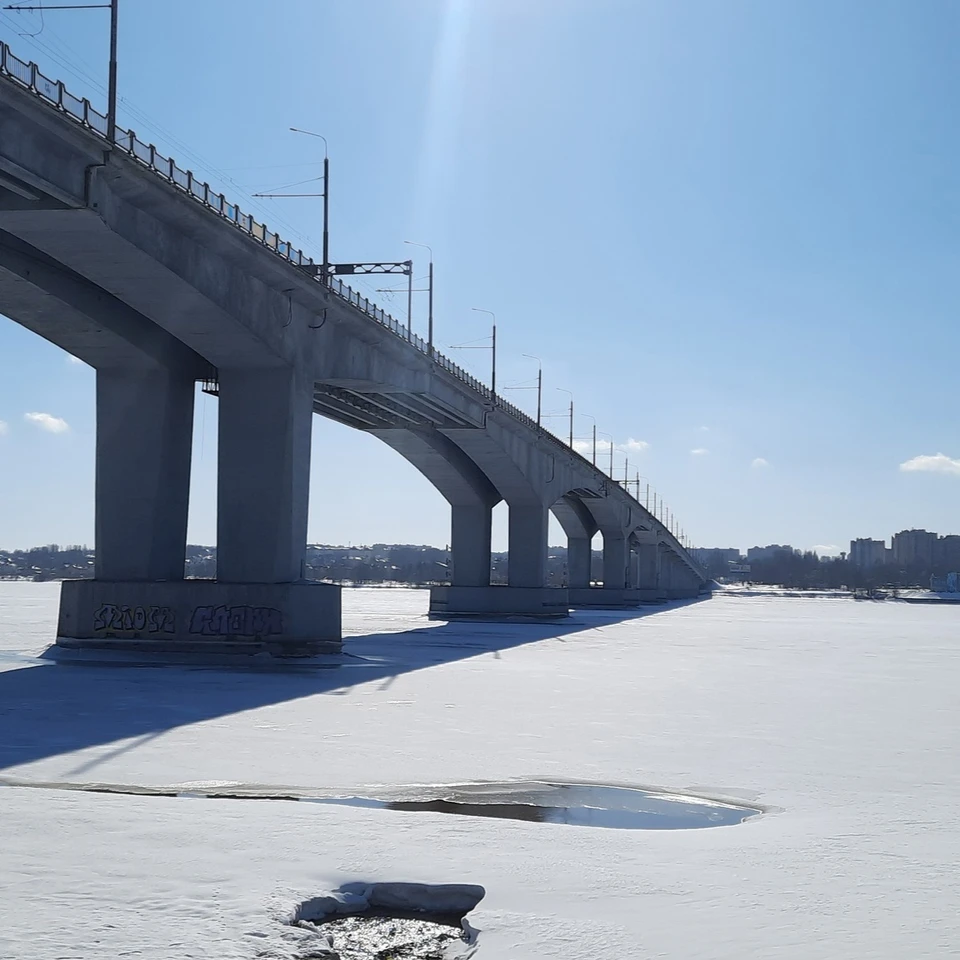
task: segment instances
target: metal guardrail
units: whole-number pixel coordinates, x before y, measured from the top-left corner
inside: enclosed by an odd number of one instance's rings
[[[116,127],[114,144],[130,157],[261,244],[271,252],[297,267],[316,267],[315,261],[227,199],[204,182],[197,179],[191,171],[180,168],[173,159],[162,155],[155,146],[139,140],[134,131]],[[405,325],[337,278],[330,277],[326,285],[327,289],[432,359],[438,366],[521,423],[536,430],[545,439],[599,472],[597,467],[555,435],[537,425],[534,419],[514,405],[493,394],[487,386],[435,349],[431,352],[428,345],[421,337],[408,332]],[[108,119],[85,98],[78,98],[65,89],[63,82],[46,77],[35,62],[19,60],[5,42],[0,42],[0,75],[14,82],[103,140],[108,140]],[[684,551],[688,552],[670,530],[653,517]],[[621,486],[625,494],[649,514],[649,510]],[[324,280],[314,273],[313,278],[320,284]],[[619,482],[609,478],[619,487]]]

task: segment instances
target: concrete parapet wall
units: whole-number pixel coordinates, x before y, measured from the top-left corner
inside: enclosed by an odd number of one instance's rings
[[[201,580],[137,582],[79,580],[62,582],[57,644],[73,646],[117,646],[125,640],[144,648],[169,649],[247,649],[252,652],[268,652],[279,656],[337,652],[341,649],[341,607],[340,586],[319,583],[241,584]]]

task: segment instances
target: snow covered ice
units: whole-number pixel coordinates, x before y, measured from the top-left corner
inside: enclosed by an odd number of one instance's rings
[[[467,919],[479,932],[479,957],[509,960],[647,958],[818,959],[957,956],[960,762],[955,742],[960,723],[960,623],[953,607],[738,595],[627,614],[589,612],[550,626],[433,623],[425,619],[426,592],[411,590],[344,591],[346,651],[362,659],[334,669],[233,670],[209,668],[56,665],[37,660],[54,633],[58,585],[0,582],[0,776],[17,785],[0,788],[0,958],[16,958],[292,958],[305,956],[318,934],[288,925],[297,904],[354,882],[479,883],[487,894]],[[480,780],[593,781],[723,798],[768,809],[741,824],[696,830],[629,830],[274,800],[210,799],[203,794],[242,785],[261,796],[291,788],[354,797],[416,784],[461,784]],[[95,794],[62,787],[100,782],[179,795]]]

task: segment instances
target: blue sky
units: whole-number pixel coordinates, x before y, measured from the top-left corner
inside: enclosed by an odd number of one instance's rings
[[[568,396],[623,448],[616,460],[649,478],[697,544],[840,545],[857,536],[885,537],[906,526],[960,533],[954,507],[960,482],[960,450],[953,402],[960,212],[956,103],[960,6],[951,1],[696,0],[287,0],[283,5],[251,0],[121,0],[119,119],[308,250],[320,252],[319,200],[250,201],[249,194],[317,174],[318,141],[287,132],[292,125],[322,132],[330,141],[333,260],[406,259],[405,238],[430,243],[435,252],[437,341],[442,347],[485,335],[485,319],[473,306],[497,311],[500,384],[528,380],[537,370],[524,352],[543,358],[546,412],[562,413]],[[94,372],[0,316],[0,547],[93,540]],[[447,542],[447,505],[417,472],[374,438],[316,419],[309,537],[316,542]],[[93,11],[45,13],[42,33],[39,15],[0,13],[0,37],[78,94],[104,101],[107,16]],[[216,400],[198,402],[190,540],[214,542]],[[486,352],[450,354],[487,379]],[[377,293],[377,300],[402,315],[405,299]],[[505,395],[532,411],[533,390]],[[504,506],[496,516],[497,546],[505,546]],[[425,327],[425,298],[419,298],[414,324]],[[577,434],[587,438],[592,421],[577,416]]]

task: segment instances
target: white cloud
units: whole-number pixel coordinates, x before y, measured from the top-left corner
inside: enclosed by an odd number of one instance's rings
[[[44,431],[56,434],[63,433],[69,430],[69,426],[65,420],[48,413],[40,412],[30,412],[23,415],[26,421],[34,424]]]
[[[705,425],[703,425],[699,427],[700,432],[709,432],[710,428]]]
[[[582,455],[591,455],[593,450],[593,444],[592,440],[588,440],[574,439],[573,449]],[[598,451],[604,449],[604,446],[598,442]]]
[[[761,457],[756,457],[751,463],[751,467],[757,469],[761,469],[770,466],[767,460]]]
[[[933,472],[960,475],[960,459],[952,459],[941,452],[934,455],[920,455],[901,463],[899,469],[904,472]]]
[[[836,545],[825,545],[822,544],[818,545],[813,545],[811,548],[814,552],[821,556],[829,555],[832,556],[839,554],[840,550],[840,547]]]
[[[626,443],[616,444],[616,450],[627,453],[640,453],[646,451],[650,446],[649,442],[629,438]]]
[[[690,455],[699,456],[703,456],[707,455],[709,451],[704,448],[695,448],[690,451]]]
[[[0,419],[0,437],[9,433],[9,428],[8,424],[4,421]]]

